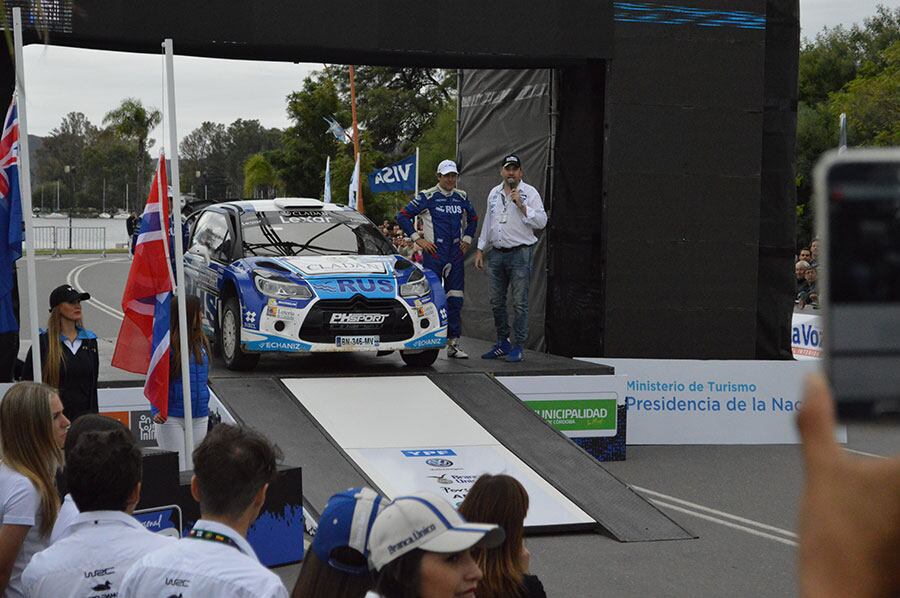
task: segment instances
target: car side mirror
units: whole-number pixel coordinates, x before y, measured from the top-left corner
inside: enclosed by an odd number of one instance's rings
[[[210,261],[209,249],[202,245],[194,245],[188,250],[188,254],[195,256],[201,260],[204,265],[208,265]]]

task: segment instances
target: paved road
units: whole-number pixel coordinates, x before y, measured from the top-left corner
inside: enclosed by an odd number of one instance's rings
[[[796,510],[801,480],[800,454],[797,446],[769,446],[629,446],[627,461],[605,464],[608,470],[637,490],[698,536],[697,540],[623,544],[595,534],[540,536],[529,539],[533,569],[543,580],[551,596],[795,596]],[[39,313],[46,314],[48,293],[56,285],[68,282],[94,295],[84,308],[85,323],[104,339],[107,365],[119,324],[121,295],[130,262],[126,256],[97,257],[74,256],[54,259],[41,258],[38,264]],[[900,453],[900,425],[896,421],[849,425],[847,449],[872,455],[864,458]],[[105,379],[132,377],[106,365],[100,375]],[[278,571],[291,587],[297,573],[297,566]],[[26,296],[23,301],[23,325],[27,325]]]

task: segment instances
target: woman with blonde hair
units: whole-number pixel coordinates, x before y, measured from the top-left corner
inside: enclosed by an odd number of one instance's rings
[[[55,390],[47,385],[21,381],[9,389],[0,402],[0,448],[2,455],[0,462],[0,591],[4,597],[22,597],[21,574],[33,555],[47,547],[59,508],[59,497],[55,482],[55,473],[62,463],[62,450],[69,422],[63,412],[63,405]]]
[[[208,386],[209,354],[209,345],[202,328],[202,303],[197,296],[188,296],[186,300],[188,329],[187,333],[189,360],[189,372],[192,420],[193,441],[195,449],[206,435],[208,423],[210,393]],[[184,404],[183,397],[183,378],[181,370],[180,339],[177,303],[173,301],[170,314],[170,379],[168,399],[168,414],[164,417],[155,406],[150,406],[154,417],[157,444],[160,448],[178,452],[181,471],[186,469]]]
[[[495,548],[481,548],[474,551],[475,558],[484,575],[477,592],[478,598],[547,598],[543,586],[536,576],[528,574],[530,563],[530,553],[524,544],[524,520],[528,512],[529,500],[527,492],[520,482],[511,476],[485,474],[478,478],[459,508],[460,513],[467,521],[496,524],[503,528],[506,533],[504,542]]]
[[[83,327],[81,302],[90,299],[89,293],[80,292],[68,285],[62,285],[52,291],[50,297],[50,314],[46,331],[42,331],[39,340],[42,369],[42,381],[52,387],[58,389],[67,419],[73,420],[86,413],[99,413],[97,385],[99,373],[99,355],[96,335]],[[32,360],[32,349],[29,349],[22,374],[22,380],[33,379]]]

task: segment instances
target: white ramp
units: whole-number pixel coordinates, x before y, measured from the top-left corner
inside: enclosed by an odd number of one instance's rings
[[[459,505],[478,476],[484,473],[504,473],[519,479],[530,495],[530,509],[525,523],[528,528],[595,527],[597,522],[571,501],[504,446],[425,376],[282,379],[284,385],[335,442],[388,498],[419,491],[429,491],[444,496],[451,504]]]

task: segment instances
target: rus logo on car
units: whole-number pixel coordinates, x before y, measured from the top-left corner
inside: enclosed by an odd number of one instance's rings
[[[345,313],[337,312],[331,314],[330,324],[341,324],[345,325],[362,324],[382,324],[390,314],[372,313]]]

